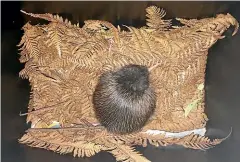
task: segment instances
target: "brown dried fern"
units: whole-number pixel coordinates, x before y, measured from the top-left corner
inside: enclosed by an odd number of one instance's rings
[[[162,19],[166,14],[165,10],[159,8],[155,6],[151,6],[146,9],[147,14],[146,16],[148,17],[147,21],[147,25],[151,28],[159,30],[167,30],[171,25],[171,20],[162,20]]]
[[[65,32],[60,32],[61,28],[60,30],[59,25],[58,23],[52,23],[51,28],[49,29],[47,29],[47,41],[45,43],[49,46],[47,47],[54,45],[54,46],[57,50],[58,55],[61,59],[62,55],[61,46],[62,42],[61,44],[61,40],[62,34]]]
[[[111,150],[113,151],[108,151],[115,156],[117,161],[130,162],[151,162],[144,157],[140,153],[136,152],[136,150],[130,146],[125,145],[121,145],[116,143],[113,145],[115,145],[115,149]]]
[[[205,150],[213,147],[227,139],[231,133],[226,137],[222,139],[215,139],[212,141],[207,137],[191,134],[181,138],[165,137],[164,134],[157,135],[153,135],[144,133],[140,133],[129,135],[124,136],[120,135],[107,134],[103,127],[99,127],[79,125],[78,127],[65,128],[55,129],[46,129],[42,128],[38,129],[29,129],[25,135],[18,141],[21,143],[26,144],[32,147],[44,148],[61,154],[72,153],[76,156],[81,157],[88,157],[92,156],[101,151],[107,151],[111,153],[115,156],[117,161],[149,161],[139,153],[137,153],[133,147],[135,145],[141,145],[145,147],[149,144],[156,146],[166,146],[175,144],[184,146],[184,147],[188,148]],[[88,131],[89,129],[93,131],[91,136]]]
[[[207,120],[204,110],[204,93],[199,94],[196,87],[204,82],[205,68],[208,50],[216,41],[223,38],[222,33],[231,25],[235,26],[234,36],[239,26],[238,22],[230,14],[224,15],[220,14],[215,18],[209,18],[197,20],[176,19],[183,23],[182,27],[171,27],[171,20],[162,20],[167,12],[154,6],[146,8],[147,16],[147,26],[141,28],[127,27],[129,31],[121,31],[120,27],[116,28],[110,22],[95,20],[87,20],[82,28],[57,15],[47,14],[34,14],[22,12],[33,17],[48,20],[50,24],[33,26],[28,23],[23,27],[24,34],[19,45],[21,51],[20,56],[20,62],[25,63],[25,67],[19,74],[24,78],[28,78],[32,87],[32,92],[29,103],[27,116],[27,121],[32,123],[33,127],[18,141],[31,146],[52,150],[63,154],[72,153],[77,157],[92,156],[101,151],[108,151],[114,155],[118,161],[149,161],[133,149],[134,144],[146,147],[148,143],[155,146],[164,146],[176,144],[188,148],[205,150],[220,143],[225,139],[217,139],[212,141],[206,137],[192,134],[181,138],[166,137],[162,134],[154,135],[143,133],[148,130],[163,130],[171,132],[178,132],[205,127]],[[108,133],[102,126],[92,126],[98,123],[94,114],[91,98],[99,77],[103,72],[116,69],[131,63],[145,65],[151,69],[151,82],[156,91],[158,100],[155,114],[141,132],[123,136]],[[54,121],[58,121],[61,128],[53,129],[48,128]],[[187,116],[184,109],[197,100],[198,105],[193,104]]]
[[[62,154],[73,153],[73,156],[76,157],[90,157],[94,155],[102,150],[107,149],[103,146],[94,144],[94,143],[87,142],[83,141],[74,142],[64,141],[67,139],[58,137],[54,134],[44,133],[43,135],[41,132],[41,136],[35,136],[31,133],[27,133],[29,134],[25,134],[19,141],[21,143],[23,143],[33,147],[43,148],[49,150]]]
[[[34,27],[28,23],[25,25],[24,25],[23,29],[25,32],[25,33],[20,42],[17,46],[22,48],[18,49],[21,50],[23,50],[23,52],[21,52],[21,58],[19,59],[23,61],[21,62],[25,62],[27,61],[31,58],[37,59],[39,56],[40,51],[39,50],[38,45],[39,41],[39,38],[43,32],[38,28]],[[23,58],[24,56],[24,60]]]

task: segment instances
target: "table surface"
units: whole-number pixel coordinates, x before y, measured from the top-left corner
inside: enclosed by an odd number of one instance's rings
[[[206,112],[210,120],[207,126],[209,131],[206,133],[211,136],[222,137],[228,134],[232,126],[233,130],[232,135],[225,141],[216,147],[205,152],[201,151],[174,147],[165,148],[165,147],[158,148],[151,146],[144,148],[141,147],[137,148],[143,155],[153,162],[163,161],[168,162],[178,161],[185,162],[237,162],[240,158],[240,125],[239,127],[240,120],[239,116],[240,114],[240,72],[240,55],[239,51],[240,39],[240,31],[233,37],[231,37],[231,30],[225,33],[228,35],[225,39],[219,41],[209,50],[209,54],[206,72]],[[2,3],[2,12],[3,18],[1,30],[2,31],[1,44],[2,68],[2,94],[1,111],[2,118],[1,122],[2,126],[1,132],[2,150],[2,162],[43,162],[41,161],[51,162],[57,161],[58,162],[102,162],[115,161],[114,157],[107,153],[102,152],[90,158],[74,158],[71,154],[67,155],[60,155],[46,150],[35,148],[31,148],[27,146],[19,144],[17,140],[23,135],[28,126],[25,121],[27,117],[19,117],[19,111],[26,112],[29,99],[30,88],[27,80],[23,80],[18,77],[18,72],[24,67],[18,61],[16,44],[18,44],[22,34],[21,28],[23,24],[23,20],[20,15],[20,2],[14,5],[15,2],[7,3]],[[240,3],[236,3],[231,4],[223,11],[231,13],[240,23]],[[218,12],[216,8],[212,13],[214,14]]]

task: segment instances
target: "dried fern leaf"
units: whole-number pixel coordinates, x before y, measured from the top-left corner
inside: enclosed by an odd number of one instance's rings
[[[162,19],[166,14],[166,12],[162,9],[159,8],[155,6],[151,6],[146,9],[147,14],[146,16],[148,17],[147,21],[147,25],[151,28],[159,30],[167,30],[171,25],[171,20],[162,20]]]
[[[120,135],[118,136],[104,133],[100,133],[102,131],[104,131],[103,127],[83,126],[79,127],[66,128],[54,129],[43,129],[45,128],[37,129],[38,128],[28,130],[28,134],[24,135],[20,140],[21,143],[27,144],[33,147],[38,147],[43,149],[46,144],[46,140],[48,143],[48,145],[55,146],[52,148],[56,148],[58,144],[61,149],[57,150],[51,149],[60,153],[69,153],[74,152],[75,157],[77,154],[79,157],[92,156],[96,153],[102,150],[107,151],[111,153],[116,157],[117,161],[147,161],[141,154],[137,153],[131,145],[140,145],[147,146],[147,140],[150,144],[158,147],[159,145],[164,146],[175,144],[184,146],[184,147],[188,148],[205,150],[213,147],[219,144],[223,141],[228,138],[231,133],[226,137],[222,139],[215,139],[212,141],[206,137],[201,136],[197,135],[191,134],[182,138],[176,138],[170,137],[166,138],[164,134],[157,135],[153,135],[140,133],[129,135],[124,136]],[[89,129],[95,130],[101,131],[96,133],[95,131],[95,137],[90,137],[92,136],[87,133]],[[45,145],[39,142],[30,143],[34,141],[45,141]],[[69,141],[66,147],[64,141]],[[76,138],[77,133],[80,137],[82,138]],[[71,148],[68,152],[66,148]],[[81,153],[83,154],[78,154],[81,148]],[[96,134],[100,134],[97,137]]]
[[[228,138],[228,137],[221,139],[215,139],[212,141],[207,137],[205,137],[197,135],[192,134],[188,136],[183,138],[184,140],[181,142],[178,143],[184,146],[184,147],[194,149],[198,149],[203,150],[203,151],[214,147],[222,142],[227,138]]]
[[[58,55],[61,59],[62,56],[61,45],[62,44],[61,41],[62,34],[61,33],[59,30],[60,30],[59,25],[56,23],[54,23],[52,24],[50,29],[48,29],[48,36],[47,34],[48,40],[47,39],[46,43],[48,46],[48,47],[52,45],[54,45],[56,47]]]
[[[38,18],[53,22],[58,23],[60,23],[70,27],[74,27],[71,23],[71,22],[66,19],[64,21],[62,17],[58,15],[54,15],[49,13],[43,14],[37,14],[27,13],[26,11],[20,10],[21,12],[32,17]]]
[[[117,28],[110,23],[105,21],[93,20],[88,20],[84,21],[85,25],[83,27],[83,29],[89,29],[93,31],[104,31],[104,26],[109,28],[112,33],[110,33],[110,35],[113,34],[115,42],[118,44],[119,44],[119,33]],[[106,35],[106,32],[102,32],[105,33]]]
[[[101,151],[103,149],[105,149],[105,147],[100,145],[97,145],[93,143],[81,141],[77,142],[66,142],[64,138],[65,137],[61,138],[58,134],[49,133],[45,133],[37,132],[37,134],[35,133],[28,133],[26,134],[20,139],[19,140],[20,143],[30,145],[28,146],[42,148],[46,149],[62,154],[73,153],[73,156],[84,157],[90,157]]]
[[[20,42],[17,46],[22,47],[18,50],[22,50],[21,55],[22,59],[24,57],[25,62],[29,60],[31,58],[38,58],[40,54],[40,51],[38,47],[39,42],[39,38],[43,32],[39,30],[39,29],[34,26],[31,26],[28,22],[23,28],[25,32],[25,33]]]
[[[110,151],[109,152],[115,156],[117,161],[130,162],[150,162],[149,160],[144,157],[139,153],[135,151],[135,149],[129,146],[125,145],[116,144],[116,148]]]
[[[232,36],[236,34],[238,30],[239,26],[239,24],[235,18],[230,14],[228,13],[227,15],[219,14],[218,14],[216,18],[208,18],[199,20],[195,19],[187,20],[188,19],[176,18],[176,19],[186,26],[187,26],[193,30],[200,32],[200,31],[205,32],[213,32],[213,30],[216,35],[221,35],[224,31],[232,25],[235,27],[234,31],[232,34]],[[224,38],[223,36],[222,38]]]

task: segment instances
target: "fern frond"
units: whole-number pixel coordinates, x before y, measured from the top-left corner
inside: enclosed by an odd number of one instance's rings
[[[135,50],[139,50],[141,51],[143,50],[144,52],[151,53],[151,49],[148,43],[147,41],[146,43],[146,41],[142,35],[142,34],[144,31],[145,30],[140,31],[142,30],[137,30],[136,28],[132,27],[128,27],[126,26],[130,31],[133,34],[132,41],[134,44],[132,44],[135,48]]]
[[[53,23],[55,24],[52,24],[52,26],[48,31],[46,45],[48,45],[48,47],[52,46],[53,44],[56,49],[58,54],[58,55],[61,59],[62,55],[61,46],[61,39],[62,35],[60,31],[59,27],[57,23]]]
[[[67,19],[64,20],[62,17],[56,14],[57,15],[49,14],[51,13],[39,14],[27,13],[26,11],[20,10],[21,12],[32,17],[37,18],[43,19],[48,21],[56,23],[60,23],[67,26],[71,27],[75,27],[75,26],[71,24],[71,22]],[[78,27],[77,25],[76,27]]]
[[[155,6],[151,6],[146,9],[147,14],[146,16],[148,17],[147,21],[147,25],[151,28],[159,30],[167,30],[170,26],[171,28],[171,20],[162,20],[162,19],[166,14],[166,12],[162,9],[159,8]]]
[[[125,145],[115,144],[116,148],[110,151],[109,152],[115,156],[117,161],[130,162],[151,162],[139,153],[137,152],[136,151],[133,147],[132,147]]]
[[[65,139],[60,136],[59,133],[49,133],[34,132],[36,133],[31,132],[26,134],[20,139],[19,140],[20,143],[30,145],[28,146],[42,148],[50,150],[56,152],[60,154],[64,154],[73,153],[73,156],[76,157],[90,157],[101,151],[102,149],[106,149],[105,148],[104,146],[94,144],[89,142],[87,143],[83,141],[73,142],[66,142]]]
[[[88,20],[84,21],[85,25],[83,27],[83,29],[87,30],[91,29],[90,30],[95,32],[104,31],[106,32],[102,32],[106,34],[107,33],[104,29],[104,27],[105,27],[109,28],[111,32],[110,35],[113,35],[114,37],[115,42],[118,44],[120,43],[119,32],[117,28],[113,25],[110,23],[105,21],[93,20]]]
[[[108,42],[104,39],[94,39],[96,40],[86,42],[75,47],[72,51],[72,55],[78,59],[84,60],[83,62],[88,59],[89,60],[94,59],[102,55],[104,55],[104,52],[107,50],[108,46]]]
[[[206,150],[211,148],[215,146],[215,145],[220,143],[220,141],[215,143],[216,142],[209,141],[211,140],[207,137],[205,137],[197,135],[192,134],[189,136],[185,137],[185,141],[183,142],[183,146],[187,148],[198,149],[202,150]]]
[[[25,48],[21,51],[19,61],[22,63],[24,63],[28,61],[30,57],[30,55],[26,48]]]
[[[41,32],[38,28],[35,27],[30,25],[31,24],[26,24],[25,27],[23,27],[25,31],[25,33],[20,42],[17,46],[23,46],[18,50],[22,50],[21,55],[24,60],[28,60],[33,57],[34,58],[38,58],[40,54],[40,51],[38,46],[39,42],[39,39],[42,33]]]
[[[19,76],[24,79],[26,79],[34,75],[35,75],[35,77],[40,74],[38,66],[37,66],[35,62],[34,64],[32,60],[30,61],[29,61],[25,64],[25,68],[19,72]]]
[[[55,61],[58,62],[65,62],[66,66],[70,64],[75,65],[76,65],[76,68],[89,69],[94,69],[91,71],[99,70],[101,67],[102,66],[100,62],[101,60],[98,58],[106,57],[105,54],[106,50],[108,50],[109,46],[108,42],[103,38],[102,37],[100,38],[95,38],[91,40],[77,44],[75,47],[70,50],[68,48],[68,53],[70,54],[66,54],[63,58],[62,61],[58,60]],[[56,63],[53,64],[56,65]]]

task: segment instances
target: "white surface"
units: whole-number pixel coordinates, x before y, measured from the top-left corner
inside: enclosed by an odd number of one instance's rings
[[[179,137],[177,138],[181,137],[180,138],[191,134],[192,133],[197,134],[203,136],[204,136],[206,132],[206,128],[200,128],[202,129],[198,129],[187,131],[175,133],[168,132],[157,130],[146,130],[148,131],[142,133],[145,133],[153,135],[165,134],[165,137]]]

